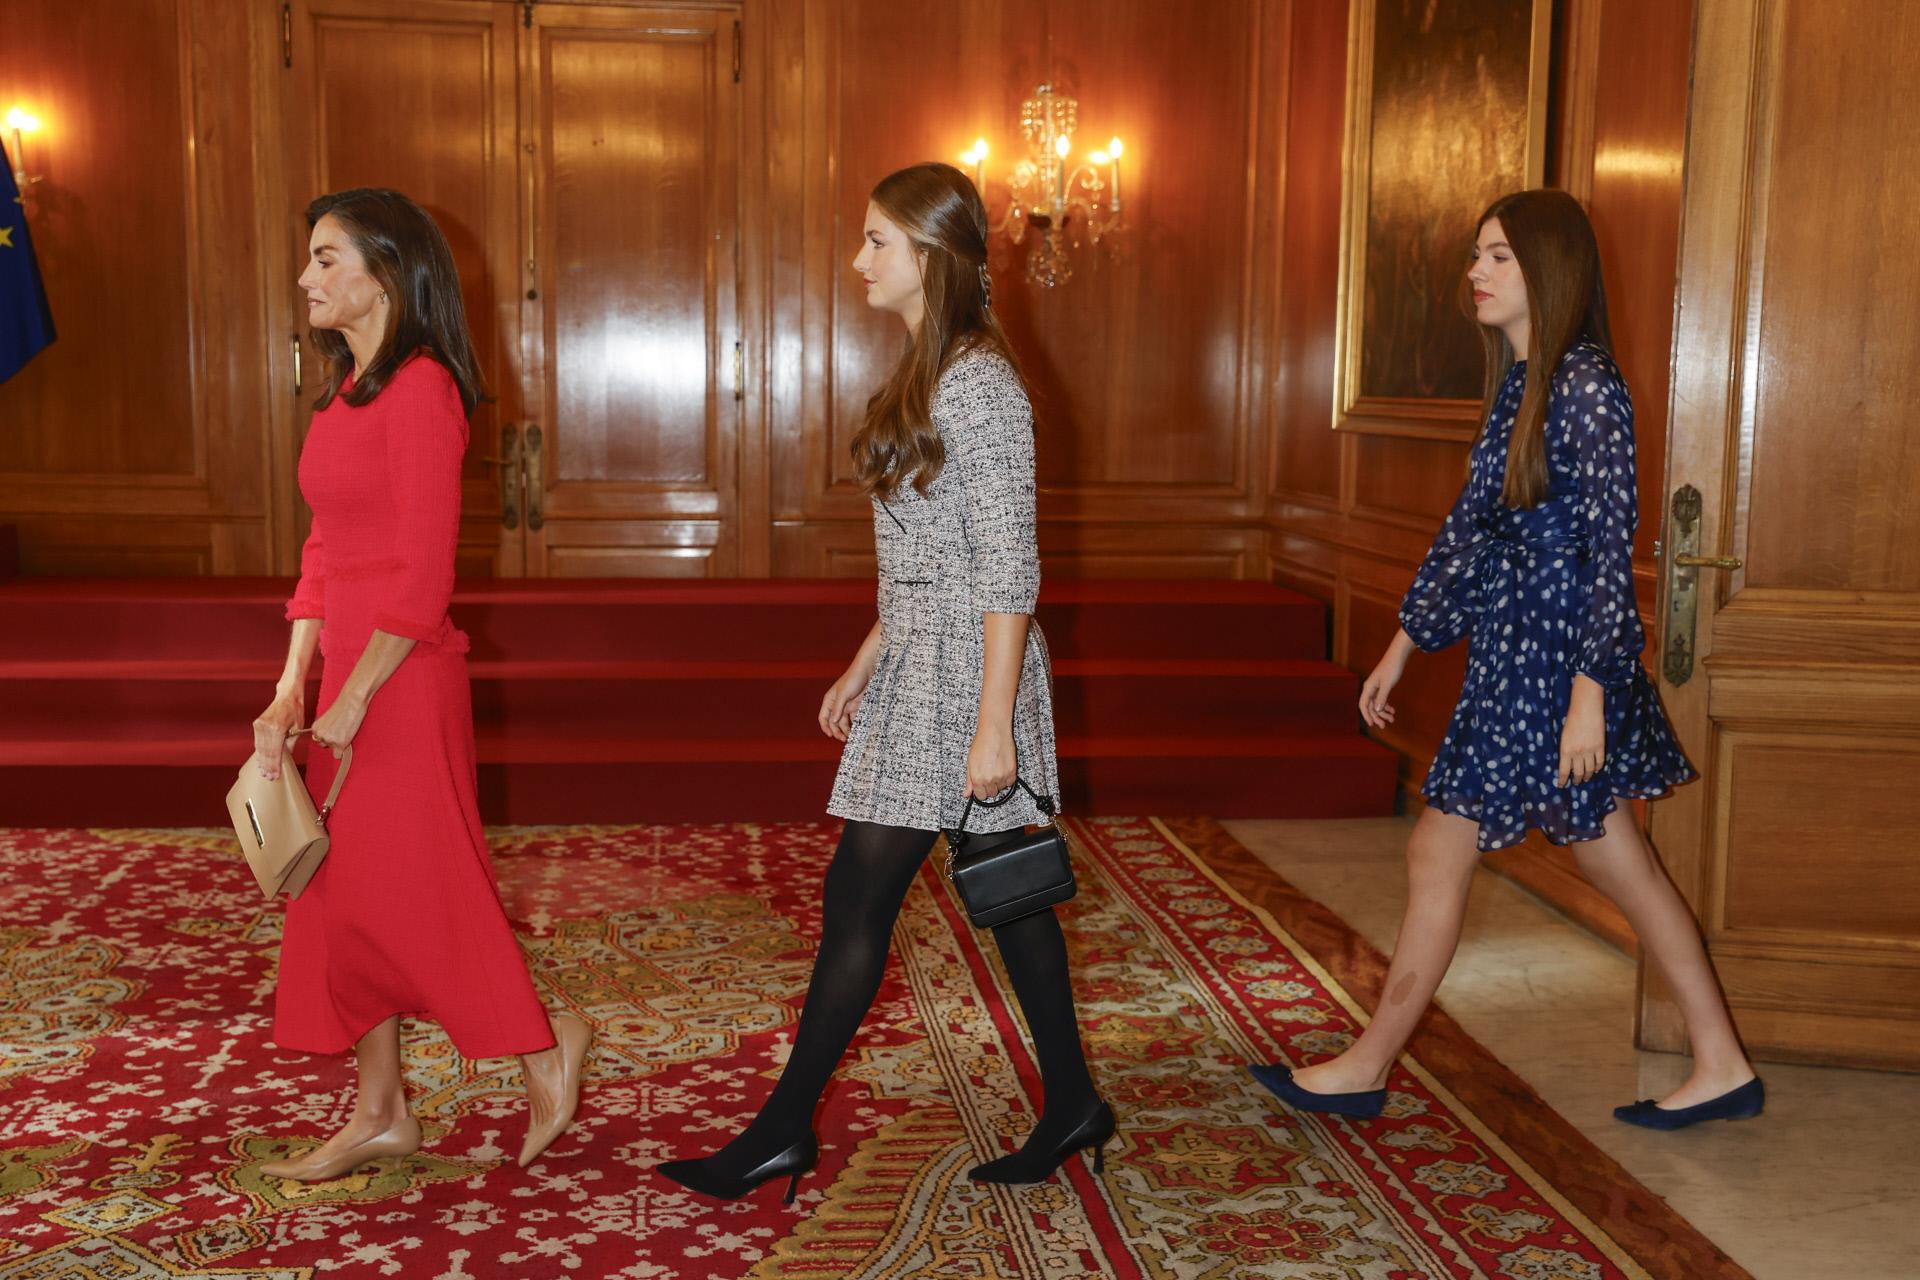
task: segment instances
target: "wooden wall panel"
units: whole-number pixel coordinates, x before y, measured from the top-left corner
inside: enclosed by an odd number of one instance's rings
[[[139,0],[117,8],[113,21],[77,22],[71,5],[43,1],[7,5],[0,75],[8,100],[36,111],[44,125],[28,142],[29,168],[46,178],[28,195],[27,213],[60,338],[0,391],[0,521],[17,524],[26,573],[263,572],[269,565],[265,460],[268,383],[259,271],[263,232],[252,138],[259,114],[258,85],[251,72],[265,39],[260,8],[208,0]]]
[[[76,23],[65,6],[10,6],[0,53],[0,83],[9,100],[30,103],[45,127],[27,140],[32,170],[46,178],[27,194],[27,216],[60,338],[0,390],[0,472],[192,477],[201,445],[190,403],[194,244],[188,230],[192,207],[190,156],[181,144],[188,131],[190,83],[184,63],[188,17],[178,0],[132,0],[109,22]],[[103,83],[97,70],[104,62],[122,72]]]
[[[1791,52],[1794,74],[1783,79],[1773,112],[1772,167],[1778,186],[1755,191],[1769,206],[1754,288],[1770,301],[1755,308],[1759,324],[1754,361],[1756,413],[1744,432],[1751,455],[1751,505],[1744,580],[1748,587],[1914,593],[1920,588],[1920,448],[1915,448],[1912,359],[1920,344],[1920,316],[1900,280],[1920,252],[1920,220],[1913,217],[1913,131],[1920,123],[1904,85],[1920,38],[1920,8],[1855,3],[1845,7],[1851,19],[1836,21],[1833,10],[1803,3],[1786,6],[1781,42]],[[1876,164],[1866,150],[1899,140]],[[1859,23],[1880,29],[1872,40],[1859,38]],[[1800,199],[1803,191],[1826,192],[1826,200]]]

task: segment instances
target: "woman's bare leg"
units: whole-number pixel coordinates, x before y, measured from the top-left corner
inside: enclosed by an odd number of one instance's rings
[[[1360,1038],[1337,1058],[1293,1071],[1293,1080],[1303,1088],[1320,1093],[1355,1092],[1383,1087],[1391,1067],[1433,998],[1458,947],[1473,875],[1479,863],[1477,822],[1426,807],[1409,838],[1407,854],[1409,896],[1380,1004]]]
[[[356,1043],[355,1052],[358,1074],[355,1111],[345,1126],[318,1148],[302,1156],[298,1163],[316,1165],[329,1163],[335,1155],[385,1133],[406,1119],[408,1112],[400,1054],[400,1018],[396,1015],[378,1024]]]
[[[1581,873],[1620,907],[1648,954],[1673,990],[1688,1032],[1694,1059],[1693,1072],[1661,1105],[1682,1108],[1711,1099],[1752,1079],[1756,1075],[1742,1048],[1693,915],[1641,833],[1629,808],[1624,804],[1607,818],[1602,838],[1573,845]]]

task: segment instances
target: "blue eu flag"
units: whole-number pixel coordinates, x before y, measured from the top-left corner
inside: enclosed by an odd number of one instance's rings
[[[9,167],[0,160],[0,383],[10,378],[56,337],[50,309],[39,275],[17,186]]]

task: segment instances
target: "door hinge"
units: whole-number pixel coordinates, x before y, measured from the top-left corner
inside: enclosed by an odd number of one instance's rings
[[[732,74],[734,83],[740,83],[742,78],[743,43],[742,22],[737,18],[733,23],[733,43]]]
[[[734,397],[737,401],[744,399],[744,351],[742,342],[736,340],[734,344],[733,361],[733,381]]]
[[[294,22],[291,0],[282,4],[280,28],[283,63],[283,68],[291,68],[293,64],[293,34]]]
[[[534,12],[534,5],[533,0],[523,0],[522,9],[523,27],[530,30],[533,26]]]

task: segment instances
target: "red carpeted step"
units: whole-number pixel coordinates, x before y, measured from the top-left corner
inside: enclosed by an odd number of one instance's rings
[[[838,744],[824,738],[731,739],[538,737],[482,731],[478,736],[482,812],[489,822],[538,823],[670,821],[765,821],[818,818],[829,794]],[[1073,813],[1208,814],[1225,817],[1346,817],[1391,811],[1397,757],[1366,738],[1343,736],[1192,739],[1170,744],[1165,738],[1062,738],[1060,760],[1065,803]],[[223,825],[222,798],[237,772],[231,736],[207,739],[155,739],[123,743],[84,767],[75,767],[84,742],[55,742],[0,772],[0,809],[11,826]]]
[[[724,737],[812,733],[823,692],[842,668],[831,662],[577,663],[543,661],[472,663],[475,722],[535,733],[593,732],[618,726],[632,733]],[[1354,727],[1357,680],[1341,667],[1314,661],[1104,660],[1063,659],[1055,663],[1056,724],[1062,734],[1234,733],[1256,725],[1264,732],[1337,733]],[[59,738],[71,724],[103,726],[109,740],[160,734],[242,732],[269,699],[277,665],[257,662],[105,663],[0,663],[0,684],[8,711],[0,721],[0,764],[9,763],[10,744]],[[309,690],[309,707],[318,706],[317,690]]]
[[[617,582],[464,583],[453,612],[470,634],[483,810],[491,822],[711,821],[818,817],[839,748],[815,728],[819,698],[871,624],[874,588],[867,582]],[[1054,656],[1065,802],[1077,813],[1206,813],[1218,816],[1340,816],[1391,811],[1396,757],[1355,733],[1354,675],[1323,660],[1325,615],[1319,602],[1258,583],[1049,582],[1039,613]],[[250,745],[249,727],[281,667],[286,581],[205,579],[124,583],[27,581],[0,585],[0,824],[219,824],[222,796]]]
[[[453,620],[471,635],[475,659],[678,660],[774,658],[848,660],[873,621],[874,586],[866,581],[804,580],[697,582],[542,582],[494,580],[461,584],[452,607]],[[192,660],[262,658],[277,661],[285,653],[287,630],[281,611],[292,583],[273,579],[185,579],[181,580],[21,581],[0,585],[0,660]],[[1060,580],[1045,586],[1038,615],[1055,657],[1140,658],[1317,658],[1325,655],[1325,611],[1319,601],[1266,584],[1239,582],[1123,582]]]

